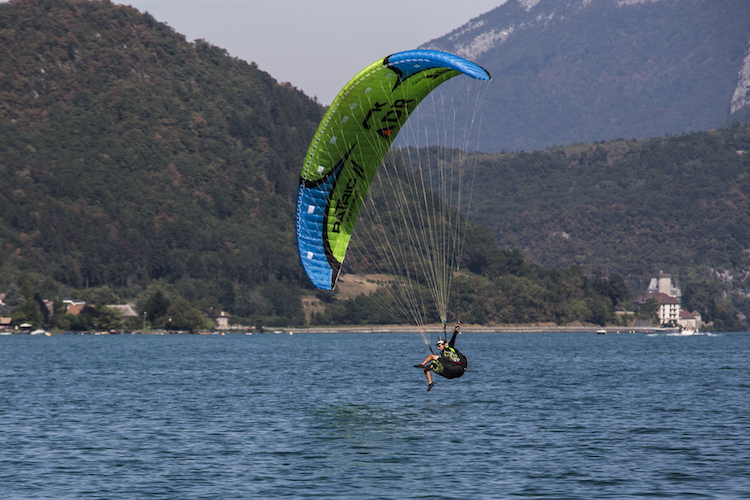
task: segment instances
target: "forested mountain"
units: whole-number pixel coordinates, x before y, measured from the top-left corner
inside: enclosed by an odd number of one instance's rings
[[[502,5],[422,47],[448,51],[469,58],[486,68],[494,77],[483,104],[484,111],[482,137],[479,149],[483,151],[528,151],[577,142],[656,137],[714,128],[750,102],[750,53],[747,49],[750,38],[750,1],[738,0],[509,0]],[[747,114],[736,116],[748,122]]]
[[[505,154],[478,154],[470,219],[491,229],[502,248],[519,248],[525,256],[547,268],[565,268],[576,263],[589,273],[598,270],[606,274],[621,274],[632,291],[644,292],[651,278],[661,271],[672,273],[680,285],[720,276],[729,290],[750,289],[750,127],[734,126],[726,129],[653,139],[609,141],[588,145],[569,145],[531,153]]]
[[[176,292],[203,306],[230,307],[235,314],[246,316],[264,310],[268,315],[301,316],[301,306],[287,298],[298,295],[299,267],[294,250],[293,203],[301,160],[324,109],[292,86],[281,85],[254,65],[230,57],[225,51],[200,40],[192,43],[149,15],[109,2],[23,0],[0,5],[0,288],[30,273],[73,288],[104,286],[145,287],[156,279],[179,286]]]

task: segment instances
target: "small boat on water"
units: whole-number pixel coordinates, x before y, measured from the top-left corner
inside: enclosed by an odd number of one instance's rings
[[[602,334],[602,335],[607,333],[606,330],[607,329],[601,328],[597,330],[597,334]]]

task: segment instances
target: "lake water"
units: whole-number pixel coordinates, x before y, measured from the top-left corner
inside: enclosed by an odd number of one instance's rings
[[[276,498],[309,499],[496,499],[750,498],[750,334],[735,333],[687,337],[636,334],[546,333],[464,333],[455,345],[469,358],[469,371],[459,380],[439,378],[430,393],[422,371],[414,367],[429,351],[414,334],[270,334],[211,336],[0,336],[0,497],[5,499]]]

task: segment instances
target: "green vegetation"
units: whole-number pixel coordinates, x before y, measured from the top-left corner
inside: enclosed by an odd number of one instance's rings
[[[750,288],[750,128],[735,124],[729,128],[656,139],[611,141],[592,144],[576,144],[530,153],[508,154],[477,154],[470,220],[490,229],[501,248],[519,249],[525,257],[546,268],[564,269],[570,266],[580,266],[585,273],[621,274],[630,291],[644,293],[650,280],[662,270],[672,274],[677,284],[685,290],[703,283],[711,284],[710,295],[716,306],[699,308],[705,321],[714,321],[716,329],[729,330],[746,327],[739,313],[750,316],[750,304],[745,295]],[[688,300],[682,305],[692,310],[692,302]]]
[[[321,308],[309,316],[312,324],[391,322],[383,310],[382,292],[348,298],[314,291],[302,273],[296,252],[293,214],[300,163],[324,109],[289,84],[280,84],[264,72],[203,41],[190,42],[150,16],[108,1],[90,2],[27,0],[0,4],[0,214],[0,289],[14,321],[74,330],[127,327],[122,317],[104,306],[132,301],[139,316],[134,325],[192,331],[210,327],[208,315],[227,310],[235,323],[274,326],[306,324],[302,298],[318,297]],[[629,306],[628,287],[636,273],[651,272],[672,261],[659,260],[658,242],[679,250],[678,229],[697,224],[698,244],[678,255],[684,269],[721,262],[744,265],[745,219],[747,157],[731,149],[750,149],[748,129],[733,130],[648,141],[624,141],[517,155],[479,155],[475,199],[483,200],[471,218],[497,232],[470,225],[461,273],[461,320],[480,323],[612,323],[616,306]],[[80,315],[67,315],[61,300],[74,297],[90,304]],[[650,219],[650,213],[675,214],[690,213],[689,224],[673,218]],[[598,232],[606,243],[590,247],[584,237]],[[535,238],[551,238],[558,245],[547,250]],[[743,308],[732,300],[711,305],[719,318],[719,305]],[[558,243],[550,233],[570,232],[571,238]],[[355,248],[348,271],[359,271]],[[631,259],[618,266],[614,259],[621,253]],[[651,248],[650,253],[632,254],[638,246]],[[680,177],[680,188],[666,182]],[[589,182],[599,183],[593,196]]]
[[[621,276],[614,274],[607,279],[597,272],[588,278],[577,265],[563,270],[546,270],[523,257],[518,250],[507,251],[499,248],[488,230],[475,224],[467,224],[465,249],[461,257],[460,310],[456,290],[452,290],[448,318],[449,323],[460,319],[467,323],[494,324],[553,323],[560,325],[578,322],[604,325],[615,322],[615,306],[630,307],[630,295]],[[404,230],[400,213],[382,213],[378,220],[395,220],[394,224],[378,224],[360,216],[345,264],[344,271],[368,274],[382,272],[386,253],[394,252],[401,259],[412,260],[414,251],[398,241],[410,241],[409,237],[393,235]],[[386,290],[344,301],[336,300],[336,294],[321,294],[320,299],[329,304],[324,313],[313,318],[313,323],[326,324],[400,323],[411,317],[398,300],[400,284],[394,283]],[[393,192],[405,192],[409,198],[409,191],[394,187],[394,182],[416,183],[412,176],[402,174],[403,179],[393,179],[386,183],[373,182],[369,194],[378,206],[386,206],[385,197],[393,197]],[[416,230],[422,232],[459,217],[455,210],[444,205],[431,213],[421,215],[426,219]],[[410,269],[411,279],[423,289],[415,295],[429,297],[425,277],[420,267],[414,264]],[[386,238],[368,237],[369,232],[388,234]],[[415,200],[407,199],[409,207],[421,206]],[[434,201],[427,202],[428,206],[441,205],[436,196]],[[437,310],[427,317],[438,318]],[[409,172],[389,167],[389,171]],[[416,240],[426,240],[424,236],[412,237]]]
[[[587,278],[577,266],[564,271],[546,270],[529,262],[516,251],[510,252],[498,249],[490,240],[489,247],[472,252],[478,257],[492,261],[492,265],[483,266],[469,265],[482,274],[462,270],[460,286],[461,290],[461,311],[457,309],[456,291],[452,292],[453,310],[449,311],[448,322],[459,320],[463,322],[481,324],[599,324],[616,324],[615,304],[627,305],[631,302],[628,296],[622,297],[611,291],[623,280],[618,275],[597,279]],[[389,303],[390,297],[383,293],[377,292],[369,296],[363,295],[344,301],[333,301],[324,314],[316,316],[311,323],[316,324],[386,324],[396,322],[407,315],[399,310],[398,304]],[[477,233],[484,232],[477,227]]]
[[[683,295],[683,304],[689,311],[698,311],[704,321],[713,323],[713,329],[720,331],[737,331],[747,326],[738,317],[736,305],[747,310],[748,305],[746,300],[741,300],[737,292],[727,297],[722,297],[722,291],[716,282],[711,281],[691,282],[686,288]]]
[[[172,294],[185,298],[201,310],[224,307],[239,318],[300,319],[301,305],[273,298],[281,287],[297,297],[300,277],[294,242],[292,205],[301,159],[324,109],[288,84],[280,84],[251,64],[229,57],[227,53],[202,41],[191,43],[147,14],[108,2],[47,2],[34,0],[0,5],[0,175],[0,291],[27,278],[46,296],[55,295],[57,285],[66,285],[71,293],[90,287],[109,286],[125,299],[136,300],[155,281]]]
[[[730,292],[750,287],[748,279],[750,239],[750,128],[735,126],[728,129],[655,139],[605,142],[588,145],[573,145],[530,153],[492,155],[478,154],[471,220],[490,229],[502,248],[520,248],[524,256],[545,267],[557,269],[579,264],[587,274],[599,270],[606,274],[621,273],[630,289],[638,293],[644,293],[650,279],[662,270],[671,273],[682,288],[692,283],[721,278],[720,290]]]

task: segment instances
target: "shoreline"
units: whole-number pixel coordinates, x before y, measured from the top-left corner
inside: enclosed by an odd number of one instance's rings
[[[281,328],[265,328],[263,334],[284,333],[416,333],[443,334],[443,328],[439,325],[430,325],[421,328],[416,326],[404,325],[371,325],[367,326],[348,326]],[[462,325],[461,333],[592,333],[596,334],[603,327],[595,326],[529,326],[525,325],[505,326],[494,326]],[[678,327],[654,327],[650,328],[634,327],[611,326],[603,328],[608,333],[651,333],[660,332],[665,333],[680,332]],[[452,328],[448,328],[447,333],[452,333]],[[256,335],[261,332],[251,332]]]
[[[191,334],[207,335],[244,334],[248,335],[257,334],[299,334],[303,333],[314,334],[330,333],[353,334],[382,333],[420,333],[434,335],[439,335],[444,333],[442,326],[438,324],[419,327],[412,325],[371,325],[349,326],[305,327],[264,327],[264,332],[248,331],[247,327],[195,332]],[[462,325],[461,333],[589,333],[596,334],[602,329],[609,334],[632,333],[672,333],[681,331],[676,327],[633,327],[611,326],[603,328],[598,326],[567,326],[533,325],[492,326],[470,325]],[[115,334],[158,335],[182,335],[191,333],[183,331],[149,330],[144,331],[139,329]],[[103,331],[91,331],[89,332],[46,332],[41,336],[60,335],[116,335],[112,333]],[[3,332],[3,335],[34,335],[27,332]],[[449,327],[445,332],[450,335],[453,329]]]

